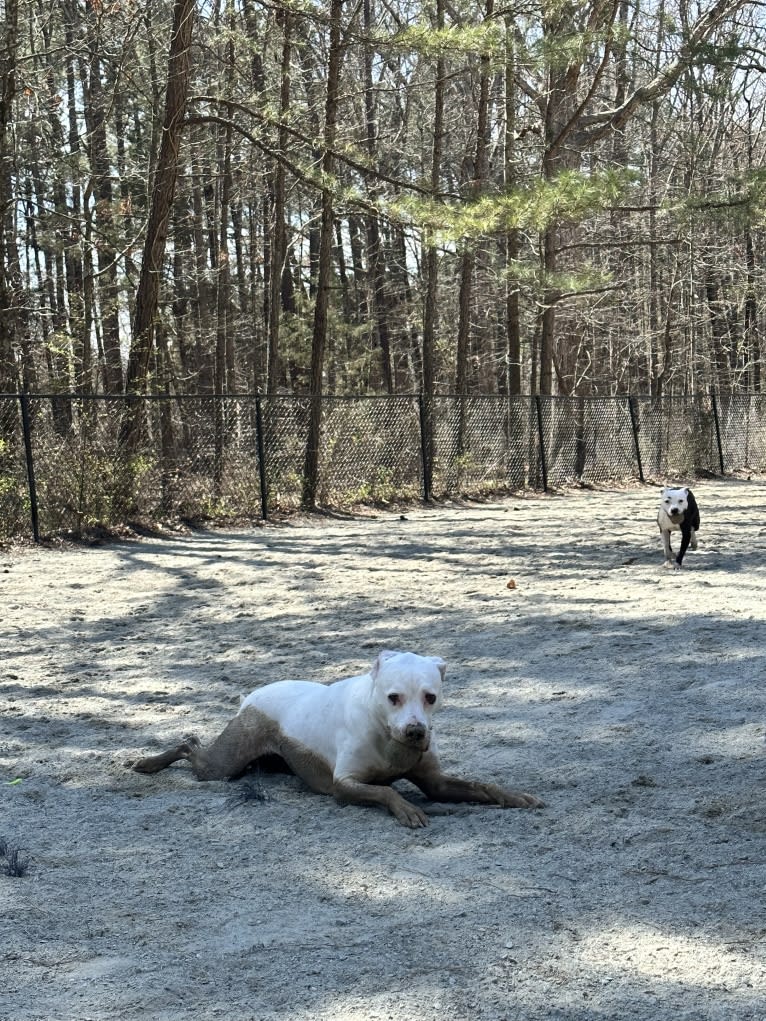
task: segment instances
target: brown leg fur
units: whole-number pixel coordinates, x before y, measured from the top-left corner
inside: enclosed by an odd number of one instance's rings
[[[428,798],[435,801],[495,804],[503,807],[534,808],[544,807],[542,802],[532,795],[520,791],[503,788],[494,784],[461,779],[442,773],[437,761],[431,756],[427,755],[415,769],[407,774],[406,778],[419,787]]]
[[[400,824],[412,828],[428,826],[428,818],[421,809],[407,800],[393,788],[385,785],[369,784],[349,779],[345,779],[334,784],[333,793],[337,801],[342,804],[382,805],[397,819]]]
[[[160,754],[143,758],[134,763],[133,769],[139,772],[149,774],[158,772],[166,768],[173,763],[181,759],[188,759],[191,754],[191,744],[196,743],[196,739],[191,738],[188,743],[183,743],[174,748]]]
[[[273,723],[253,709],[248,709],[232,719],[221,734],[207,747],[203,747],[195,737],[171,750],[139,760],[133,767],[137,772],[148,773],[158,772],[180,759],[188,759],[198,780],[225,779],[239,775],[253,762],[262,755],[278,753],[279,749],[274,746],[271,733]]]

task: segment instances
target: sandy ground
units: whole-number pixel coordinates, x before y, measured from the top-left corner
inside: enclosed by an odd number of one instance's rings
[[[766,643],[766,485],[761,481],[702,482],[695,486],[702,513],[700,547],[682,572],[662,571],[654,489],[517,499],[488,504],[385,512],[353,520],[326,519],[88,548],[0,553],[0,835],[8,846],[0,864],[0,1015],[1,1021],[224,1018],[240,1021],[544,1021],[766,1020],[766,858],[764,662]],[[410,832],[376,808],[345,807],[307,792],[293,776],[269,775],[257,779],[267,798],[242,799],[242,783],[197,783],[184,763],[151,778],[133,773],[128,763],[191,732],[212,737],[237,709],[240,693],[280,678],[328,679],[365,670],[382,647],[406,648],[447,658],[446,705],[437,722],[442,756],[449,770],[534,791],[547,802],[540,812],[434,805],[429,828]],[[23,878],[1,874],[14,848],[30,861]]]

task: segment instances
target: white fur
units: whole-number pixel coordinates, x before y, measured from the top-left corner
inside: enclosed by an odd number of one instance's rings
[[[670,532],[680,530],[680,521],[683,517],[688,507],[688,489],[666,487],[661,490],[661,497],[658,514],[658,523],[663,543],[665,558],[664,567],[670,569],[678,569],[679,565],[673,556],[670,544]],[[697,531],[692,531],[690,546],[693,550],[697,550]]]
[[[276,721],[286,738],[312,750],[330,765],[336,781],[351,773],[384,771],[390,763],[390,741],[401,744],[404,752],[415,748],[425,751],[432,745],[432,715],[441,703],[442,683],[447,664],[440,658],[387,650],[381,652],[369,673],[328,684],[299,680],[276,682],[254,691],[243,700],[239,712],[252,706]]]
[[[391,784],[398,779],[407,779],[432,800],[485,804],[528,809],[543,806],[536,796],[496,785],[449,775],[442,771],[432,734],[432,714],[439,708],[446,665],[441,658],[401,652],[382,651],[368,673],[329,684],[296,680],[271,683],[243,698],[239,713],[207,748],[193,737],[158,755],[148,756],[133,764],[140,773],[155,773],[184,758],[190,762],[198,779],[211,780],[236,776],[263,756],[277,755],[315,792],[334,796],[342,804],[376,804],[385,808],[404,826],[421,827],[429,822],[423,809],[402,796]]]
[[[661,493],[661,500],[659,508],[658,522],[662,530],[676,530],[680,529],[679,519],[686,511],[688,504],[688,488],[662,488]]]

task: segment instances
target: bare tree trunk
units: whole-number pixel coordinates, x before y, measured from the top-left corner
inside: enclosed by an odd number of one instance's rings
[[[274,167],[273,184],[273,225],[271,247],[268,311],[268,348],[267,363],[268,367],[267,392],[276,393],[282,378],[279,345],[282,304],[281,300],[282,280],[286,265],[287,245],[285,219],[286,191],[286,170],[282,158],[289,148],[289,141],[286,122],[290,105],[290,67],[292,44],[292,14],[286,9],[278,15],[283,32],[281,63],[280,118],[278,133],[278,158]]]
[[[419,331],[415,320],[411,313],[413,306],[413,289],[411,285],[407,262],[406,240],[404,231],[400,225],[392,225],[393,234],[392,245],[393,254],[392,261],[392,273],[397,283],[401,302],[404,306],[405,321],[410,324],[406,327],[406,353],[409,369],[409,377],[406,384],[407,389],[422,390],[422,355],[419,344]]]
[[[539,375],[538,392],[543,395],[552,395],[553,367],[553,354],[555,339],[556,311],[556,303],[558,296],[553,283],[558,266],[557,262],[558,244],[555,227],[549,227],[544,234],[542,244],[542,263],[544,282],[542,297],[542,309],[540,317],[539,342],[539,360],[538,369]]]
[[[0,392],[12,392],[17,388],[16,355],[19,297],[17,291],[18,257],[14,258],[15,240],[13,180],[14,153],[13,122],[13,108],[15,99],[18,35],[18,0],[6,0],[3,30],[0,40],[0,145]]]
[[[157,308],[162,267],[178,172],[178,159],[190,74],[190,50],[196,12],[195,0],[175,0],[169,55],[166,103],[161,145],[156,169],[139,282],[137,292],[127,379],[127,390],[131,393],[141,393],[147,389],[153,344],[153,326]]]
[[[746,361],[748,365],[749,385],[752,392],[759,393],[761,389],[761,352],[760,337],[757,313],[757,303],[755,287],[755,272],[756,262],[753,238],[751,230],[748,225],[745,229],[745,244],[747,275],[747,288],[744,311],[744,337]]]
[[[177,373],[185,380],[195,380],[197,373],[197,366],[194,356],[194,342],[196,326],[193,310],[191,283],[195,278],[192,269],[192,257],[193,244],[187,194],[179,187],[174,202],[173,227],[173,297],[172,308],[177,346]]]
[[[125,142],[125,136],[127,124],[127,116],[125,108],[125,92],[117,86],[114,93],[113,110],[115,121],[117,160],[117,170],[120,183],[120,208],[122,216],[122,236],[133,239],[135,231],[135,222],[132,213],[132,200],[129,182],[127,181],[128,159]],[[136,278],[138,270],[130,248],[123,253],[125,276],[131,280]],[[131,317],[134,311],[133,294],[128,292],[128,305]]]
[[[231,293],[231,280],[228,245],[228,230],[231,174],[230,157],[232,137],[231,128],[227,126],[219,143],[219,177],[221,190],[219,208],[219,241],[217,255],[216,292],[216,346],[215,369],[215,390],[219,393],[225,393],[235,385],[232,373],[229,313]]]
[[[506,346],[500,391],[513,396],[520,394],[522,386],[519,287],[515,277],[515,271],[520,250],[519,231],[515,227],[507,232],[505,240],[505,267],[506,273],[505,292],[506,296],[505,317]],[[507,191],[515,186],[517,177],[515,153],[516,109],[517,102],[515,78],[516,74],[516,60],[513,41],[513,19],[506,14],[506,30],[507,50],[505,74],[505,142],[504,183]]]
[[[720,284],[715,270],[711,264],[704,272],[704,287],[711,333],[713,370],[711,383],[718,389],[728,391],[731,386],[731,379],[727,338],[727,327],[723,300],[720,289]],[[712,252],[708,257],[712,264],[713,258]]]
[[[123,389],[123,370],[120,333],[118,280],[117,275],[117,252],[114,241],[114,214],[113,171],[107,145],[106,100],[102,79],[102,63],[100,55],[103,47],[102,26],[103,10],[92,0],[86,0],[86,12],[88,28],[88,68],[83,83],[86,98],[85,115],[89,138],[89,153],[96,194],[94,213],[100,236],[97,247],[98,267],[98,293],[102,333],[105,385],[109,393],[121,393]]]
[[[66,250],[69,321],[74,353],[74,376],[76,388],[84,393],[91,392],[94,385],[91,342],[91,307],[86,303],[84,260],[79,248],[82,211],[82,194],[79,182],[75,178],[70,184],[71,200],[71,224],[64,230],[68,241]],[[75,157],[80,150],[79,131],[77,121],[76,75],[72,18],[65,16],[65,42],[67,51],[66,68],[68,114],[68,144],[70,156]]]
[[[63,270],[60,259],[45,244],[41,244],[38,238],[36,210],[46,208],[45,195],[39,167],[33,166],[34,180],[28,176],[25,183],[26,231],[26,241],[24,259],[25,265],[33,265],[41,290],[40,302],[38,306],[45,361],[48,371],[49,388],[54,392],[69,391],[71,382],[69,375],[70,353],[61,344],[60,337],[64,333],[63,296],[61,289]],[[63,436],[71,423],[71,405],[54,402],[53,409],[54,421],[57,431]]]
[[[744,230],[744,235],[747,281],[744,312],[744,335],[745,357],[748,368],[748,376],[749,388],[756,393],[761,392],[761,348],[758,318],[758,303],[756,295],[756,263],[755,246],[751,226],[747,224]],[[748,171],[752,171],[754,163],[753,148],[753,109],[748,101],[747,158]]]
[[[459,312],[455,376],[455,390],[460,397],[468,394],[468,363],[471,328],[471,315],[473,303],[473,279],[475,263],[474,242],[466,241],[460,260]],[[484,189],[487,172],[489,90],[491,69],[489,55],[482,55],[476,131],[476,147],[473,162],[472,180],[468,189],[469,200],[477,200]],[[494,0],[486,0],[484,19],[488,24],[494,16]],[[458,439],[458,453],[462,453],[463,439],[463,418],[462,413]]]
[[[581,63],[574,61],[567,63],[553,59],[549,67],[547,86],[544,102],[544,135],[545,147],[542,163],[542,175],[547,182],[553,183],[562,170],[579,167],[579,152],[568,144],[577,98],[577,87],[581,71]],[[556,307],[559,297],[556,281],[558,269],[558,258],[561,242],[559,225],[551,222],[544,231],[541,246],[543,286],[539,330],[538,392],[543,395],[552,395],[556,336]],[[576,15],[573,8],[566,4],[561,6],[553,5],[543,18],[544,33],[553,46],[559,35],[574,32],[576,25]]]
[[[208,394],[214,392],[214,379],[213,360],[207,345],[212,333],[212,309],[213,305],[212,266],[209,257],[209,246],[206,241],[205,227],[208,219],[208,212],[202,182],[205,172],[201,157],[203,142],[198,129],[192,126],[192,134],[190,187],[191,191],[193,244],[195,266],[193,292],[193,304],[195,311],[195,362],[197,370],[197,393]]]
[[[235,371],[230,319],[231,299],[231,275],[229,251],[229,227],[232,183],[231,160],[232,141],[231,108],[227,106],[228,122],[219,134],[217,144],[217,161],[219,186],[218,225],[218,242],[216,250],[216,319],[215,389],[220,395],[236,389]],[[233,78],[235,61],[232,18],[230,9],[227,15],[229,33],[226,45],[227,60],[225,94],[230,97],[233,90]]]
[[[386,264],[381,242],[380,224],[377,215],[373,213],[366,218],[372,306],[372,316],[380,354],[383,385],[387,393],[394,393],[390,343],[390,330]],[[364,98],[366,146],[370,163],[374,164],[377,159],[377,137],[378,131],[376,106],[373,90],[371,35],[373,29],[374,17],[371,0],[363,0],[364,48]],[[377,191],[373,175],[368,175],[368,186],[371,190],[374,198]]]
[[[335,168],[334,147],[337,130],[338,100],[342,56],[341,29],[341,15],[344,0],[331,0],[329,32],[329,54],[322,163],[323,186],[321,196],[321,214],[317,266],[316,289],[312,342],[310,389],[311,403],[308,435],[305,455],[302,500],[303,509],[315,509],[318,487],[319,454],[321,428],[324,358],[327,335],[327,319],[331,282],[334,221],[333,192],[333,177]]]
[[[435,338],[437,311],[438,271],[438,253],[429,232],[424,231],[424,250],[425,290],[422,349],[423,444],[425,453],[424,464],[424,492],[429,499],[433,488],[433,466],[435,446],[433,401],[435,388]],[[442,153],[444,141],[444,116],[445,60],[440,50],[435,67],[433,136],[431,159],[431,195],[435,201],[440,192]],[[436,0],[436,31],[443,31],[445,0]]]
[[[234,383],[230,354],[231,344],[229,318],[230,296],[230,275],[228,241],[228,228],[231,172],[230,159],[232,137],[230,123],[219,134],[217,143],[218,189],[219,234],[216,255],[216,338],[214,368],[214,389],[217,396],[230,392]],[[222,491],[225,455],[228,440],[229,422],[226,414],[227,402],[217,398],[214,403],[215,415],[215,451],[214,492],[219,498]]]

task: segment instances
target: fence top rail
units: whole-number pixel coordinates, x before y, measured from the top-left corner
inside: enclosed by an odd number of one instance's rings
[[[315,399],[337,401],[389,401],[424,398],[425,394],[414,392],[406,392],[391,394],[283,394],[240,392],[197,394],[117,394],[63,392],[59,393],[18,391],[14,392],[0,392],[0,399],[35,399],[81,401],[147,401],[226,400],[292,400],[307,401]],[[766,398],[766,393],[749,391],[723,392],[718,391],[684,394],[669,394],[655,395],[643,393],[631,393],[612,395],[597,395],[479,394],[434,393],[431,399],[508,401],[529,400],[572,402],[623,402],[630,399],[658,402],[671,401],[693,401],[712,397],[737,399]]]
[[[22,398],[77,401],[139,401],[216,400],[256,400],[307,401],[316,399],[340,401],[391,400],[418,399],[421,395],[414,393],[341,395],[323,394],[316,397],[309,394],[279,394],[234,392],[199,394],[112,394],[90,393],[83,394],[69,392],[53,393],[24,391],[22,392],[0,392],[0,399],[9,399],[18,400]],[[480,395],[489,397],[495,395]]]

